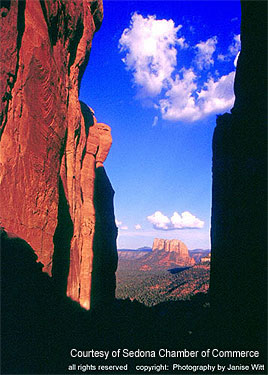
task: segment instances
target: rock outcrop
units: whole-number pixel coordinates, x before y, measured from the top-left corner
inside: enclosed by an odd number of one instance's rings
[[[258,1],[254,2],[242,1],[241,52],[238,61],[234,87],[236,99],[232,113],[218,117],[213,139],[213,179],[212,202],[212,225],[211,234],[212,246],[211,269],[211,285],[210,290],[215,316],[219,318],[217,323],[223,325],[222,332],[232,337],[236,336],[240,346],[247,338],[251,345],[262,342],[262,336],[266,331],[265,327],[266,315],[266,280],[267,248],[266,184],[267,168],[266,150],[267,92],[266,82],[267,74],[267,45],[265,37],[266,33],[267,10],[265,2]]]
[[[43,270],[54,277],[58,286],[83,307],[90,309],[93,254],[93,247],[96,219],[96,210],[94,202],[96,167],[102,167],[111,145],[111,137],[109,127],[103,124],[98,124],[92,110],[78,100],[80,82],[89,58],[93,35],[101,25],[103,13],[101,0],[59,1],[39,1],[23,0],[1,2],[1,126],[0,178],[1,200],[0,221],[6,231],[15,233],[17,237],[23,239],[34,249],[39,261],[44,265]],[[109,193],[109,217],[112,221],[111,228],[115,228],[112,201],[113,193]],[[114,238],[117,232],[113,229],[112,240],[112,252],[116,252]],[[116,269],[116,256],[113,265],[112,269]]]
[[[189,256],[188,248],[182,241],[174,239],[172,240],[168,240],[155,238],[153,243],[152,250],[154,252],[161,253],[162,255],[159,260],[160,263],[166,263],[170,262],[182,266],[191,265],[195,264],[194,259]]]
[[[174,252],[178,253],[181,257],[189,257],[188,249],[187,247],[182,241],[174,239],[172,240],[167,240],[155,238],[153,243],[152,250],[163,250],[169,252]]]

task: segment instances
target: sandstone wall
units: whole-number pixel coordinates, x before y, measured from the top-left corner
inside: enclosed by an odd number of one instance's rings
[[[109,127],[98,124],[91,110],[79,102],[78,98],[80,81],[88,60],[93,36],[101,25],[103,13],[101,0],[95,1],[84,0],[76,1],[49,1],[14,0],[3,2],[1,6],[1,101],[0,202],[0,215],[1,225],[8,232],[13,232],[16,236],[25,240],[35,251],[40,262],[44,264],[44,271],[53,276],[70,297],[86,308],[90,308],[91,279],[93,256],[93,243],[95,227],[94,188],[96,162],[102,163],[107,155],[111,142]],[[68,279],[68,286],[62,283],[62,278]]]

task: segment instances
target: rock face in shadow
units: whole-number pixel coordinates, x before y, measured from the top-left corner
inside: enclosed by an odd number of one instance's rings
[[[266,160],[266,118],[267,98],[266,87],[267,63],[266,58],[267,54],[265,37],[266,33],[266,2],[250,2],[242,1],[242,13],[241,36],[242,48],[238,61],[235,83],[235,104],[231,114],[225,114],[218,117],[213,139],[213,180],[212,203],[212,228],[211,232],[212,246],[211,281],[210,289],[212,301],[212,305],[223,323],[226,329],[235,330],[246,335],[252,342],[261,341],[261,336],[265,334],[266,294]]]
[[[96,222],[95,223],[95,232],[93,244],[93,261],[92,284],[91,299],[92,307],[106,305],[111,303],[115,297],[116,282],[115,273],[117,268],[118,258],[116,243],[117,234],[118,230],[115,223],[113,203],[114,190],[113,189],[103,166],[99,166],[95,171],[94,192],[94,202]]]
[[[61,290],[84,307],[90,309],[91,281],[95,224],[94,190],[95,168],[103,163],[111,145],[111,139],[109,127],[103,124],[98,125],[93,113],[84,103],[80,104],[78,99],[80,82],[89,58],[93,35],[101,25],[103,14],[102,0],[92,1],[85,0],[75,1],[42,1],[21,0],[1,2],[1,87],[1,133],[0,170],[1,207],[0,214],[1,226],[27,242],[34,250],[48,275],[52,274]]]
[[[179,343],[185,347],[199,347],[198,335],[195,336],[193,345],[193,334],[189,335],[188,330],[196,332],[198,327],[204,327],[203,321],[207,322],[206,311],[202,306],[206,301],[206,296],[195,296],[195,302],[167,302],[160,304],[154,308],[148,308],[136,301],[124,300],[115,300],[114,304],[86,311],[76,303],[58,293],[54,286],[54,280],[42,271],[42,265],[37,262],[37,257],[33,249],[22,239],[0,230],[1,250],[1,374],[67,374],[70,363],[70,350],[74,348],[88,348],[96,350],[103,348],[107,350],[117,350],[119,342],[122,348],[128,348],[131,340],[131,349],[139,349],[141,344],[146,348],[157,350],[161,348],[174,347]],[[110,356],[105,363],[111,365],[124,364],[127,359],[119,357],[115,359]],[[71,358],[77,366],[88,363],[89,358]],[[129,373],[136,373],[137,358],[130,358],[132,365]],[[101,357],[90,358],[90,363],[96,365],[103,364]],[[140,363],[151,365],[152,358],[141,358]],[[99,193],[105,184],[105,179],[100,177]],[[204,339],[203,330],[200,334],[200,341]],[[163,358],[155,358],[154,361],[162,362]],[[113,191],[106,186],[105,190]],[[96,213],[101,209],[96,207]],[[101,175],[105,172],[100,170]]]

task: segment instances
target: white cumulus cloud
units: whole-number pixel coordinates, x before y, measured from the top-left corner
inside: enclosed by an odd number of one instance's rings
[[[156,20],[156,16],[149,16],[145,18],[138,13],[134,13],[131,19],[130,26],[124,30],[119,41],[120,52],[127,52],[123,60],[127,69],[133,71],[134,82],[142,88],[144,94],[153,96],[159,94],[174,70],[177,63],[177,51],[175,47],[176,44],[186,49],[185,39],[177,37],[177,32],[182,26],[175,27],[173,20]]]
[[[188,229],[198,229],[203,228],[204,222],[192,214],[190,212],[186,211],[181,214],[175,211],[170,219],[166,216],[160,211],[156,211],[155,213],[147,217],[147,220],[152,224],[155,229],[161,230],[165,230]]]
[[[160,100],[159,104],[163,119],[178,121],[195,121],[208,115],[216,113],[221,113],[230,109],[233,105],[235,97],[234,98],[233,86],[235,73],[234,71],[224,76],[219,77],[218,79],[210,78],[204,83],[203,88],[199,91],[197,91],[196,76],[192,69],[187,70],[183,69],[181,77],[177,75],[169,91],[166,92],[166,98]]]
[[[233,87],[235,72],[233,71],[227,75],[221,76],[217,81],[211,78],[205,83],[204,88],[198,94],[198,98],[197,103],[200,109],[200,111],[203,115],[215,113],[220,113],[228,110],[233,107],[235,97],[234,96]]]
[[[136,230],[141,230],[142,228],[140,224],[136,224],[135,227]]]
[[[174,212],[173,215],[170,220],[174,228],[175,229],[194,228],[202,228],[204,225],[204,221],[202,221],[188,211],[186,211],[181,214],[181,216],[178,212]]]
[[[151,223],[153,224],[154,228],[158,229],[162,229],[166,230],[169,229],[170,224],[170,220],[167,216],[163,215],[160,211],[156,211],[155,213],[150,216],[147,217],[147,220]]]
[[[211,37],[192,46],[185,39],[183,35],[177,36],[182,25],[176,26],[173,20],[157,20],[155,15],[145,17],[135,12],[131,19],[129,27],[124,30],[119,41],[120,52],[125,54],[123,60],[127,70],[132,72],[134,82],[140,91],[142,100],[149,97],[153,107],[160,112],[163,119],[171,121],[192,122],[202,119],[209,115],[222,113],[231,109],[234,102],[233,84],[235,72],[220,76],[217,70],[212,73],[211,69],[214,65],[214,57],[218,42],[217,36]],[[236,63],[240,47],[240,35],[234,35],[233,40],[229,47],[227,55],[217,54],[218,61],[228,61],[236,55],[235,62]],[[188,48],[188,53],[193,53],[193,58],[190,66],[186,67],[181,55],[177,56],[178,49],[182,51]],[[155,115],[152,126],[156,125],[159,117]]]
[[[166,92],[165,96],[166,98],[159,101],[160,110],[164,119],[171,120],[193,121],[198,119],[200,116],[198,107],[196,105],[195,99],[193,95],[197,87],[196,82],[196,76],[192,69],[188,69],[183,68],[176,77],[174,81],[172,81],[170,89]]]
[[[196,44],[195,48],[197,49],[197,53],[196,55],[195,62],[198,68],[198,69],[202,70],[205,69],[209,69],[211,65],[214,65],[214,60],[212,57],[216,49],[216,45],[218,41],[216,36],[210,38],[205,42],[201,41],[200,43]]]

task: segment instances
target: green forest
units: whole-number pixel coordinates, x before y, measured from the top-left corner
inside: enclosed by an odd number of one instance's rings
[[[149,270],[141,270],[138,265],[140,263],[134,260],[129,261],[119,260],[119,265],[117,273],[117,279],[116,298],[123,299],[137,300],[147,306],[153,306],[163,302],[182,300],[190,300],[191,297],[199,293],[207,293],[209,285],[210,264],[208,263],[199,264],[192,267],[184,268],[178,268],[169,270],[158,268],[160,267]]]

